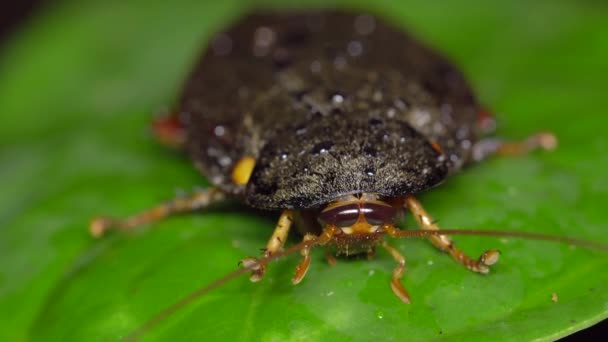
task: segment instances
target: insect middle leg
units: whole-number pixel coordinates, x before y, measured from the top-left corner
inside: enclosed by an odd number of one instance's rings
[[[93,237],[100,237],[106,232],[110,230],[131,230],[141,225],[153,222],[158,221],[170,215],[189,212],[203,208],[215,203],[220,202],[226,198],[225,194],[217,188],[209,188],[195,191],[191,196],[176,198],[168,202],[123,219],[117,219],[105,216],[94,218],[90,225],[90,232]]]
[[[552,150],[557,147],[557,138],[552,133],[546,132],[542,132],[533,135],[522,141],[518,142],[505,142],[496,138],[486,138],[479,141],[472,146],[472,159],[475,161],[481,161],[493,155],[500,155],[509,156],[526,154],[527,153],[537,149]]]
[[[450,254],[455,261],[463,265],[472,271],[485,274],[489,272],[489,267],[497,262],[499,258],[499,251],[495,250],[489,250],[483,253],[478,259],[474,259],[468,256],[454,245],[453,241],[448,236],[442,235],[440,236],[430,236],[429,239],[437,248]],[[440,229],[434,220],[426,211],[415,197],[411,195],[407,195],[405,198],[405,203],[414,216],[421,229],[436,230]]]

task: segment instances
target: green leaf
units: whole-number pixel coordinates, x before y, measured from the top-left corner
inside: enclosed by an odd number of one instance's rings
[[[51,4],[6,46],[0,64],[0,99],[3,122],[0,126],[0,254],[0,340],[117,340],[187,294],[237,268],[237,261],[264,246],[277,216],[263,216],[236,204],[219,210],[172,218],[137,232],[93,240],[87,233],[88,220],[98,214],[127,215],[173,196],[175,189],[207,185],[186,159],[155,144],[147,128],[153,114],[174,102],[181,82],[210,34],[246,9],[237,0],[217,3],[195,1],[182,3],[98,1]],[[406,27],[452,57],[467,73],[483,101],[499,115],[499,136],[519,140],[540,129],[554,131],[561,141],[558,151],[507,159],[495,159],[468,169],[420,198],[443,226],[542,232],[608,242],[605,203],[608,185],[604,172],[608,166],[605,108],[605,78],[608,74],[607,5],[593,1],[509,1],[487,3],[472,1],[446,3],[442,9],[432,2],[337,1],[340,5],[370,8],[399,25]],[[608,259],[606,254],[544,242],[482,237],[455,237],[460,247],[474,256],[491,247],[502,250],[501,260],[488,276],[473,275],[422,240],[392,241],[408,260],[404,282],[414,300],[410,306],[400,303],[388,288],[394,261],[381,250],[374,260],[340,260],[334,268],[325,263],[322,250],[315,250],[311,270],[299,286],[289,284],[298,256],[272,263],[264,282],[253,284],[244,276],[210,292],[163,321],[146,334],[146,338],[169,340],[429,340],[442,337],[457,340],[504,340],[555,339],[591,325],[608,316]],[[402,224],[411,228],[415,223],[409,218]]]

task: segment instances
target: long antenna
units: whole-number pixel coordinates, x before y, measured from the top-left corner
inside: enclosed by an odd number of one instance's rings
[[[250,271],[259,264],[266,264],[271,261],[275,260],[298,251],[306,247],[313,247],[319,243],[314,240],[310,240],[305,242],[301,242],[286,249],[264,258],[260,258],[257,264],[252,264],[241,268],[235,271],[231,272],[207,285],[204,286],[189,294],[170,306],[163,310],[125,337],[125,341],[134,341],[160,323],[165,319],[183,307],[187,305],[211,291],[223,285],[245,273]]]
[[[486,236],[521,238],[535,240],[561,243],[602,251],[608,251],[608,244],[594,241],[562,236],[552,235],[540,233],[507,231],[491,230],[461,229],[442,229],[440,230],[400,230],[394,233],[395,237],[409,238],[433,236],[450,235]]]
[[[255,263],[231,272],[224,276],[196,290],[160,312],[126,336],[125,341],[134,341],[159,324],[165,319],[180,309],[211,291],[248,272],[261,264],[265,264],[293,253],[301,250],[306,247],[313,247],[319,244],[319,240],[314,239],[301,242],[267,257],[259,259],[257,264]],[[411,238],[448,235],[466,235],[522,238],[543,241],[562,243],[601,251],[608,252],[608,244],[587,240],[569,237],[538,233],[490,230],[460,229],[422,230],[398,230],[394,233],[394,237],[405,238]],[[374,234],[385,235],[384,231]]]

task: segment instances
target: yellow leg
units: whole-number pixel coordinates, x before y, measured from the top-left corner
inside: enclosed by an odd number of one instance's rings
[[[90,225],[90,232],[93,237],[100,237],[109,230],[130,230],[142,225],[161,220],[170,215],[189,212],[209,206],[210,204],[219,202],[225,199],[225,194],[216,188],[197,190],[195,193],[187,197],[181,198],[177,198],[153,208],[131,216],[124,219],[117,219],[109,217],[98,217],[93,219]]]
[[[292,282],[295,285],[301,282],[305,276],[307,272],[310,265],[310,247],[304,247],[301,252],[303,257],[301,261],[296,268],[295,276],[293,277]],[[318,237],[312,234],[308,233],[304,236],[303,241],[305,242],[315,240],[317,241],[319,245],[324,245],[328,243],[334,236],[337,231],[339,231],[339,228],[332,226],[327,226],[324,230]],[[331,258],[327,260],[331,265]],[[332,257],[335,265],[335,258]]]
[[[557,138],[552,133],[546,132],[542,132],[533,135],[522,141],[518,142],[505,142],[495,138],[487,138],[479,141],[472,147],[472,158],[476,161],[480,161],[492,155],[507,156],[522,155],[537,149],[552,150],[557,147]]]
[[[296,272],[291,282],[295,285],[300,283],[305,276],[307,272],[310,265],[310,247],[306,247],[302,249],[301,253],[303,257],[301,261],[296,268]],[[316,239],[315,235],[308,233],[303,238],[304,242]]]
[[[282,212],[271,238],[268,241],[264,253],[264,257],[268,257],[280,250],[286,241],[289,231],[293,221],[293,210],[286,210]],[[262,279],[265,272],[265,265],[259,263],[257,258],[248,257],[241,261],[246,268],[252,265],[257,265],[253,269],[250,278],[251,281],[256,282]]]
[[[391,246],[385,241],[383,241],[382,245],[392,256],[398,264],[395,268],[393,272],[393,276],[391,282],[391,288],[397,297],[405,303],[408,304],[410,303],[410,299],[409,295],[404,287],[400,281],[404,273],[405,269],[405,259],[396,249]]]
[[[498,261],[499,257],[499,251],[495,250],[489,250],[485,252],[476,260],[471,258],[459,249],[454,246],[453,241],[447,236],[444,235],[440,236],[430,236],[429,239],[435,246],[441,250],[450,254],[454,260],[463,265],[472,271],[485,274],[489,272],[489,267]],[[434,220],[426,211],[415,197],[409,194],[405,199],[406,204],[414,216],[417,222],[422,229],[433,230],[438,230],[440,229]],[[386,232],[391,236],[391,231]]]

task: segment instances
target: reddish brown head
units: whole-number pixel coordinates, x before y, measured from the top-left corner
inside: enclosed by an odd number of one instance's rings
[[[383,226],[392,225],[398,210],[398,209],[386,202],[379,199],[379,196],[371,194],[346,195],[327,205],[318,215],[318,220],[322,227],[333,226],[339,228],[339,232],[334,237],[332,243],[336,248],[338,254],[353,254],[371,252],[375,246],[379,241]]]

